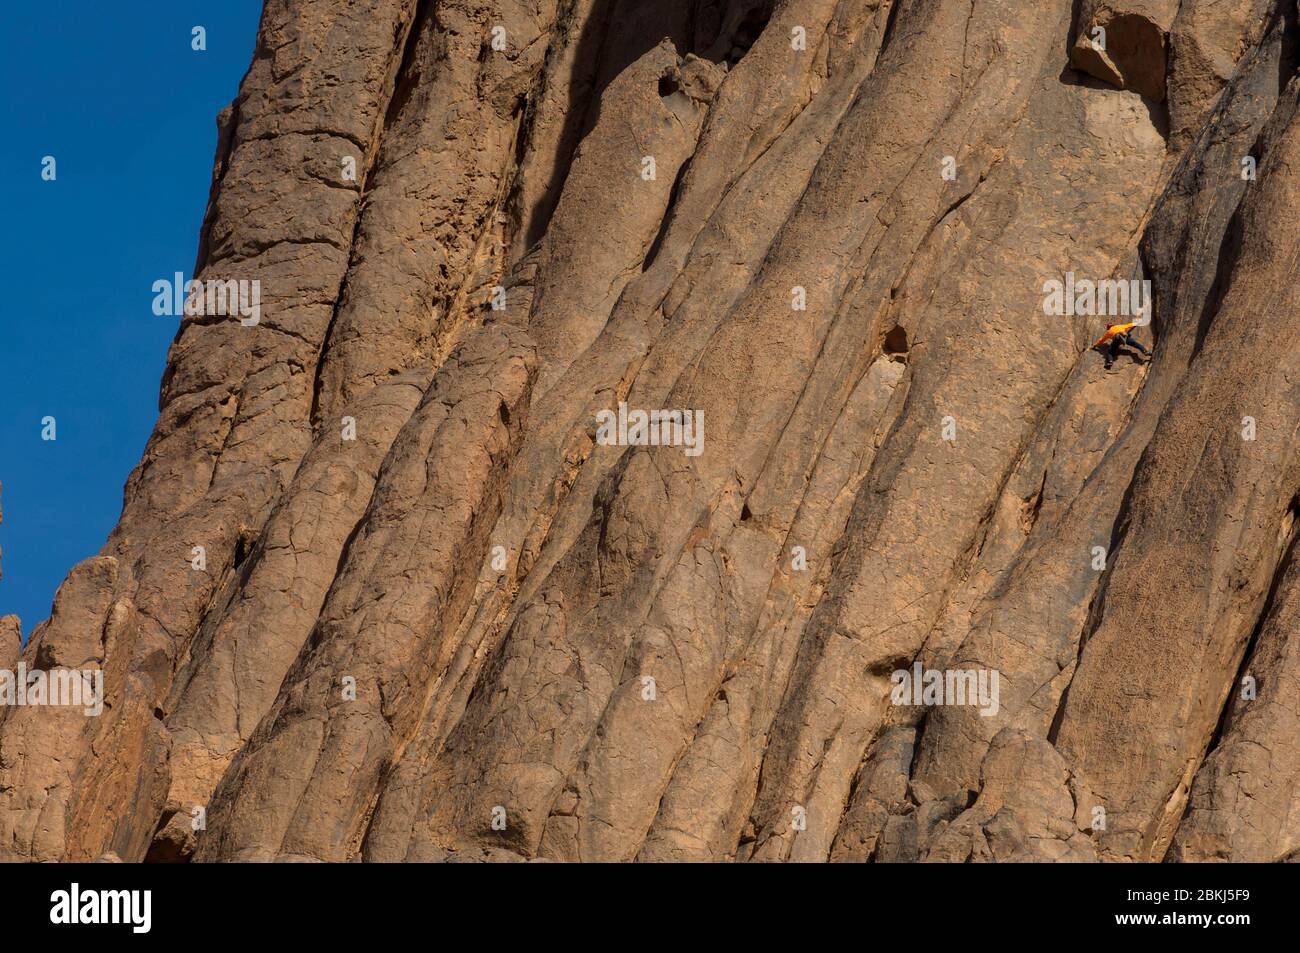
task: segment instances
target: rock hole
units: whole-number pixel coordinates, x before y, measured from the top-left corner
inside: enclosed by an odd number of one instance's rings
[[[740,518],[741,522],[745,522],[752,519],[752,513],[747,502],[742,507]]]
[[[891,677],[895,671],[911,669],[913,660],[910,656],[897,655],[887,658],[881,658],[867,665],[867,674],[878,677]]]
[[[905,358],[910,349],[907,332],[901,325],[896,325],[885,336],[882,348],[883,354],[900,361]]]
[[[251,552],[256,539],[255,532],[246,528],[242,528],[236,540],[232,566],[237,569],[243,564]]]
[[[1296,534],[1297,524],[1300,520],[1300,494],[1296,494],[1291,501],[1283,515],[1280,536],[1283,545],[1289,549],[1294,540]]]
[[[1116,15],[1103,10],[1101,17],[1086,25],[1076,38],[1071,54],[1071,66],[1117,88],[1134,91],[1156,103],[1163,101],[1166,93],[1167,44],[1164,31],[1145,15],[1125,13]],[[1106,39],[1104,50],[1093,44],[1092,29],[1096,26],[1104,27]]]

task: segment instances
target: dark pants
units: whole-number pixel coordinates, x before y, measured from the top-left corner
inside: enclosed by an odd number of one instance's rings
[[[1126,345],[1132,347],[1141,352],[1144,356],[1149,357],[1150,353],[1144,346],[1129,334],[1117,334],[1110,340],[1108,349],[1105,356],[1105,367],[1109,369],[1120,352],[1121,347]]]

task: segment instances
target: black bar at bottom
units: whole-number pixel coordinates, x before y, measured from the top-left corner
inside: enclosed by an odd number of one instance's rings
[[[463,929],[483,941],[602,943],[641,936],[652,941],[717,939],[728,943],[750,932],[768,941],[774,928],[855,934],[870,946],[883,941],[941,940],[945,932],[974,938],[972,931],[996,930],[991,936],[1070,939],[1131,933],[1183,942],[1193,932],[1227,943],[1249,931],[1294,927],[1296,871],[1289,865],[1044,865],[914,866],[612,865],[206,865],[42,864],[0,866],[0,884],[15,940],[36,932],[76,940],[225,942],[242,940],[344,943],[373,941],[375,933],[428,935],[432,944],[453,943]]]

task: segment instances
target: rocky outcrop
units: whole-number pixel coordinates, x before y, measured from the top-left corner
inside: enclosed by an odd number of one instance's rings
[[[21,654],[28,667],[102,672],[108,705],[98,717],[45,705],[0,709],[0,858],[21,859],[420,861],[965,861],[1280,860],[1300,851],[1296,525],[1300,494],[1296,225],[1300,220],[1300,26],[1291,0],[541,0],[365,1],[270,0],[241,94],[224,114],[196,276],[261,282],[261,322],[187,315],[168,359],[159,420],[104,552],[74,568]],[[1125,350],[1111,368],[1091,346],[1110,323],[1132,322],[1151,359]],[[0,620],[0,665],[16,651],[17,624]]]
[[[1071,52],[1071,65],[1105,82],[1140,93],[1145,98],[1157,102],[1165,98],[1169,35],[1182,0],[1081,0],[1075,23],[1076,40]]]
[[[0,617],[0,669],[12,672],[21,654],[21,630],[19,618],[13,615]]]

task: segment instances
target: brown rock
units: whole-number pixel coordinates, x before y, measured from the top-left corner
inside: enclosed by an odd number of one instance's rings
[[[518,862],[544,860],[933,862],[1294,859],[1300,855],[1297,538],[1300,140],[1295,8],[1289,0],[582,0],[270,1],[241,95],[223,115],[197,274],[262,282],[262,321],[184,316],[163,379],[160,416],[104,551],[74,568],[20,656],[30,668],[102,671],[109,706],[99,718],[51,706],[0,708],[0,859]],[[1155,353],[1105,366],[1090,346],[1121,314],[1095,313],[1105,294],[1053,314],[1043,299],[1066,280],[1150,282],[1154,302],[1134,336]],[[655,428],[656,440],[610,439],[606,416],[688,411],[699,429]],[[0,669],[18,664],[19,625],[0,618]]]
[[[1076,39],[1070,56],[1072,66],[1118,88],[1131,90],[1155,102],[1163,101],[1166,91],[1166,70],[1170,30],[1178,13],[1181,0],[1082,0],[1075,22]]]
[[[14,615],[0,617],[0,669],[13,671],[21,654],[21,624],[18,616]]]

